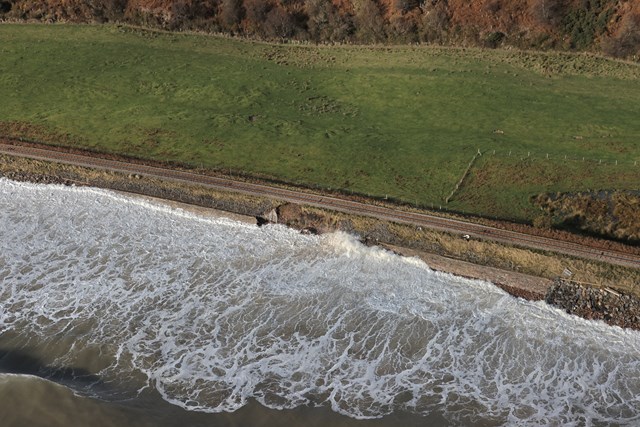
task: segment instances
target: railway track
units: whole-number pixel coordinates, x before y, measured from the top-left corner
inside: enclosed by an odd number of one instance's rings
[[[581,244],[523,233],[421,213],[410,212],[324,195],[316,194],[204,175],[186,171],[102,158],[93,156],[64,152],[50,149],[0,143],[0,153],[15,156],[124,173],[142,175],[193,184],[198,184],[214,189],[279,199],[284,201],[340,211],[345,213],[361,215],[464,235],[483,240],[491,240],[501,243],[554,252],[635,268],[640,268],[640,257],[622,252],[586,246]]]

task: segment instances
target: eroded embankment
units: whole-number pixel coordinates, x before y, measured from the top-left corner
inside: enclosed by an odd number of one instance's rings
[[[458,259],[454,259],[423,251],[409,249],[406,241],[404,247],[387,244],[390,236],[382,241],[377,237],[367,236],[362,239],[367,244],[378,244],[403,256],[415,256],[424,260],[431,268],[470,278],[490,281],[512,295],[530,300],[544,300],[549,304],[586,319],[601,320],[611,325],[640,330],[640,299],[634,296],[621,293],[608,287],[599,287],[558,279],[552,280],[545,278],[468,262]],[[329,216],[316,212],[305,212],[305,209],[297,205],[285,204],[268,213],[269,217],[304,232],[321,233],[351,227],[350,222],[332,220]]]
[[[634,294],[640,282],[640,274],[637,270],[563,256],[507,246],[487,241],[467,241],[451,234],[369,218],[289,204],[265,198],[212,190],[195,185],[172,182],[136,175],[130,175],[0,155],[0,175],[14,180],[72,185],[87,185],[129,192],[241,214],[273,220],[304,232],[319,233],[341,230],[359,236],[364,243],[382,245],[403,255],[419,256],[435,269],[467,277],[490,281],[513,295],[529,299],[547,299],[552,279],[560,274],[565,267],[577,272],[576,279],[589,282],[598,287],[615,289],[617,293]],[[630,320],[617,321],[611,316],[601,317],[610,323],[630,327],[634,325]],[[600,318],[588,312],[575,310],[575,314],[590,318]],[[561,299],[556,302],[549,298],[550,303],[565,308]],[[624,304],[617,308],[619,312],[633,308]],[[624,314],[630,319],[633,313]]]

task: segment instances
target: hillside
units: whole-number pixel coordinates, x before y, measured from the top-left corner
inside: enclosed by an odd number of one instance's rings
[[[461,0],[247,0],[110,0],[99,2],[80,0],[2,0],[0,4],[0,20],[36,20],[48,22],[117,22],[176,30],[196,30],[275,40],[306,40],[315,42],[382,43],[400,44],[422,42],[459,46],[478,46],[487,47],[510,46],[528,49],[551,49],[601,52],[613,56],[638,60],[640,56],[640,2],[633,0]]]

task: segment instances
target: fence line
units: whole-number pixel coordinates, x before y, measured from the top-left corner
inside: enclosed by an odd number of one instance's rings
[[[632,160],[628,158],[621,159],[617,159],[610,156],[603,156],[598,158],[579,155],[559,154],[554,154],[546,152],[539,152],[523,151],[508,150],[500,151],[493,149],[484,152],[484,154],[498,157],[518,159],[521,160],[542,161],[588,162],[599,165],[612,166],[630,166],[637,167],[639,162],[638,160]]]
[[[469,163],[467,167],[459,180],[454,187],[451,193],[446,197],[445,202],[447,204],[448,204],[450,200],[458,190],[461,185],[466,177],[467,177],[473,165],[479,156],[483,155],[479,149],[477,152]]]

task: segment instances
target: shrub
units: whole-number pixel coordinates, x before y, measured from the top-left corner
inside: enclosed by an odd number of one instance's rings
[[[533,219],[533,226],[539,229],[545,229],[547,230],[552,228],[552,220],[551,215],[547,214],[541,214]]]
[[[220,6],[220,10],[218,15],[220,23],[223,28],[233,32],[237,31],[242,18],[242,14],[243,10],[241,6],[241,0],[223,0]]]
[[[564,11],[563,2],[560,0],[534,0],[530,7],[530,12],[534,19],[540,24],[552,27],[557,27],[562,20]]]
[[[445,40],[447,35],[447,31],[450,25],[450,12],[448,9],[446,2],[436,2],[434,5],[433,2],[425,2],[420,6],[422,13],[422,17],[419,30],[420,32],[420,38],[422,41],[443,43]]]
[[[330,42],[347,40],[353,31],[353,24],[348,16],[341,15],[331,1],[323,0],[305,0],[304,7],[304,11],[308,17],[306,22],[310,39],[317,43],[322,42]]]
[[[602,48],[605,53],[612,56],[621,58],[640,57],[640,15],[628,15],[625,19],[617,33],[614,36],[603,39]]]
[[[4,1],[0,2],[0,14],[3,14],[11,11],[12,5],[12,3],[8,1]]]
[[[290,15],[280,6],[276,6],[267,13],[266,20],[264,26],[266,35],[271,38],[280,38],[284,39],[293,35],[295,28],[294,22]]]
[[[571,36],[570,43],[570,47],[574,49],[586,49],[592,46],[594,39],[604,32],[607,23],[613,11],[613,0],[582,0],[582,4],[567,13],[563,21],[565,32]]]
[[[503,41],[506,37],[505,33],[499,32],[490,32],[485,38],[483,43],[485,47],[493,48],[497,48]]]
[[[384,23],[379,6],[372,0],[358,0],[354,2],[355,12],[356,36],[359,41],[369,43],[379,42],[385,39],[385,36],[383,28]]]

